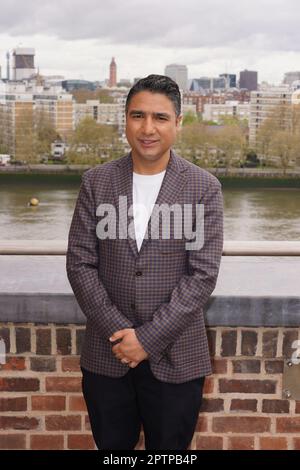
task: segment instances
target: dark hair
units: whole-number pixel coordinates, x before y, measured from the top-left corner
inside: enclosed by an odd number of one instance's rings
[[[173,103],[175,111],[177,117],[181,114],[181,100],[180,91],[177,83],[167,76],[153,74],[141,79],[137,83],[133,85],[128,94],[126,101],[125,110],[127,115],[130,101],[134,95],[142,91],[148,91],[154,93],[160,93],[165,95]]]

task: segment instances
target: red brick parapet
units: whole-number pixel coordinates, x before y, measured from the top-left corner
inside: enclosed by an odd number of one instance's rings
[[[282,397],[282,376],[284,360],[291,358],[293,341],[299,338],[300,328],[271,327],[220,327],[208,329],[209,342],[213,364],[214,374],[206,379],[204,401],[190,449],[300,449],[300,402]],[[79,358],[84,332],[83,325],[33,324],[23,324],[1,323],[0,336],[5,342],[7,354],[5,364],[0,365],[0,449],[94,449],[87,412],[81,391],[81,377]],[[143,433],[137,448],[143,448]]]

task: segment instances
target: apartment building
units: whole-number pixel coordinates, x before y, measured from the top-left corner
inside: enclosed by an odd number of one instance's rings
[[[123,111],[123,105],[125,104],[119,102],[115,103],[102,103],[98,100],[87,100],[86,103],[75,103],[75,125],[77,126],[80,121],[87,117],[91,117],[99,124],[113,125],[119,127],[119,121],[123,121],[120,119],[120,115]]]
[[[255,147],[257,138],[257,133],[261,125],[265,119],[273,115],[276,110],[283,106],[292,105],[292,100],[293,92],[289,86],[281,86],[277,87],[270,87],[256,91],[251,91],[250,106],[249,133],[249,142],[250,146]],[[288,112],[285,117],[287,127],[289,124]]]
[[[42,116],[46,117],[52,124],[56,131],[63,139],[67,139],[70,134],[74,129],[75,122],[74,117],[74,103],[72,95],[66,92],[59,86],[48,86],[27,82],[0,82],[0,123],[5,144],[10,154],[18,158],[22,158],[22,140],[32,132],[37,121]]]
[[[218,104],[224,104],[225,102],[225,95],[221,94],[210,94],[204,95],[198,92],[194,92],[191,91],[183,93],[182,98],[183,105],[195,105],[196,107],[196,112],[199,113],[203,113],[205,104],[209,103]]]
[[[219,124],[225,117],[231,118],[235,117],[242,120],[244,119],[249,120],[250,112],[250,103],[240,103],[237,101],[227,101],[223,104],[205,104],[204,107],[203,119],[206,121],[213,121]]]

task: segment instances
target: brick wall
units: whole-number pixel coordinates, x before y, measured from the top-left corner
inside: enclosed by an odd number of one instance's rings
[[[206,379],[204,399],[191,449],[300,449],[300,402],[282,398],[282,375],[284,360],[291,357],[291,343],[300,336],[300,328],[236,328],[218,327],[208,329],[209,340],[214,370],[214,375]],[[7,353],[6,362],[0,366],[0,449],[93,449],[94,445],[90,430],[88,417],[81,391],[81,375],[79,365],[79,356],[85,327],[76,325],[8,324],[0,325],[0,337],[5,341]],[[143,433],[137,448],[143,448]]]

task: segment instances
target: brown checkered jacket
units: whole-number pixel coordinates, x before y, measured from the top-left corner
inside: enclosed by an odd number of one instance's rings
[[[81,365],[89,371],[113,377],[123,376],[129,370],[129,366],[121,363],[113,354],[109,337],[118,330],[126,328],[135,328],[138,339],[149,356],[150,365],[153,373],[159,380],[172,383],[179,383],[212,373],[203,316],[203,308],[215,287],[223,248],[223,209],[221,185],[213,175],[178,156],[172,151],[156,204],[204,204],[204,246],[199,250],[189,251],[185,249],[185,240],[172,237],[174,228],[171,227],[171,239],[152,239],[145,239],[139,252],[133,239],[111,239],[99,240],[96,233],[96,226],[100,219],[96,214],[97,207],[102,203],[109,203],[119,208],[119,196],[127,196],[128,208],[132,203],[132,159],[130,153],[121,159],[100,165],[84,173],[70,229],[67,256],[67,275],[79,305],[87,318],[86,331],[81,358]],[[117,227],[120,220],[117,212]]]

